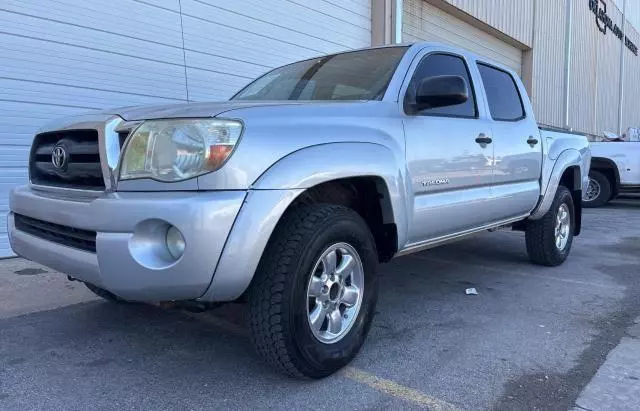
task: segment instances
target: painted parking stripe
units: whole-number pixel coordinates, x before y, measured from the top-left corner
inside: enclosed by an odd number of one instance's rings
[[[399,384],[391,380],[384,379],[353,367],[347,367],[341,371],[341,375],[352,380],[366,385],[376,390],[384,393],[388,395],[433,411],[453,411],[458,409],[454,406],[446,402],[429,396],[419,391]]]
[[[356,382],[366,385],[375,390],[404,401],[432,411],[453,411],[458,409],[456,407],[446,402],[429,396],[414,389],[402,385],[390,380],[381,378],[362,370],[350,366],[340,371],[339,375]],[[243,327],[211,314],[203,313],[197,314],[186,312],[184,314],[187,316],[212,325],[239,336],[248,337],[249,333],[247,329]]]

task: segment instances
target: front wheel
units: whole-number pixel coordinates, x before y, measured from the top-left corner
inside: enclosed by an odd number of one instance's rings
[[[556,266],[562,264],[568,256],[571,248],[573,239],[575,215],[573,199],[570,191],[565,186],[559,186],[556,193],[553,203],[550,209],[541,219],[528,221],[526,229],[526,244],[527,252],[531,261],[536,264],[550,266]]]
[[[249,294],[250,321],[254,345],[267,362],[286,374],[299,377],[320,378],[330,375],[344,366],[355,356],[363,344],[373,317],[377,296],[377,282],[376,273],[377,257],[374,240],[365,222],[355,211],[344,207],[324,204],[302,206],[287,213],[275,231],[264,253]]]

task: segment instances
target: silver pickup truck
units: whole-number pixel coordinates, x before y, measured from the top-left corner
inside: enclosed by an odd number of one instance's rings
[[[588,184],[589,144],[583,136],[539,129],[522,81],[511,69],[465,51],[428,42],[352,51],[302,61],[273,70],[242,89],[230,101],[107,110],[52,122],[35,136],[30,155],[30,184],[12,190],[8,222],[11,245],[17,254],[57,270],[85,284],[98,295],[116,301],[172,302],[187,307],[207,308],[219,302],[248,300],[252,337],[259,353],[278,369],[294,376],[313,378],[325,377],[350,362],[363,344],[375,311],[378,283],[377,264],[488,230],[506,227],[526,232],[526,249],[532,262],[553,267],[564,262],[581,227],[581,197]]]

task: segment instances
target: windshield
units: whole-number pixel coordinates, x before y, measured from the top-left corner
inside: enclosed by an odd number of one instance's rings
[[[406,51],[407,47],[388,47],[337,54],[303,61],[278,68],[268,73],[251,83],[234,96],[233,100],[380,100],[384,94],[391,78],[400,60]]]

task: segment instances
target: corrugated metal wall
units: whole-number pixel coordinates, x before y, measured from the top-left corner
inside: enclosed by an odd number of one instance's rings
[[[537,0],[444,0],[485,23],[497,29],[503,33],[525,45],[530,47],[533,42],[533,24],[534,2]]]
[[[596,125],[590,129],[578,129],[600,136],[605,129],[616,133],[618,129],[618,110],[620,98],[619,84],[620,80],[620,51],[630,54],[628,49],[622,50],[623,44],[615,35],[608,30],[606,36],[595,30],[594,15],[585,7],[575,7],[576,12],[584,15],[584,25],[585,29],[591,28],[590,32],[596,34],[597,56]],[[622,21],[622,14],[613,3],[608,3],[608,15],[619,25]],[[572,108],[572,117],[578,119],[585,115]]]
[[[535,12],[535,22],[536,32],[534,36],[533,65],[532,88],[531,97],[536,117],[539,123],[558,127],[563,125],[564,119],[563,113],[564,101],[563,97],[565,57],[564,47],[566,10],[565,5],[565,0],[539,0]]]
[[[517,48],[466,22],[461,20],[423,0],[403,0],[403,41],[409,42],[416,41],[433,41],[446,44],[451,44],[471,51],[494,60],[512,68],[520,74],[522,62],[522,51]]]
[[[623,111],[622,130],[624,131],[630,127],[640,128],[640,56],[636,56],[629,52],[629,50],[625,49],[625,63],[624,80],[625,88],[624,92]],[[627,28],[627,35],[634,43],[640,47],[640,31],[633,28]]]
[[[631,53],[617,37],[608,29],[606,35],[598,30],[593,12],[589,9],[587,1],[574,1],[572,9],[570,78],[569,89],[569,126],[575,130],[594,135],[602,135],[604,130],[618,132],[619,87],[620,77],[620,52],[625,52],[625,96],[623,121],[622,126],[623,130],[630,126],[640,127],[640,111],[632,101],[638,93],[640,86],[640,58]],[[533,87],[532,98],[538,121],[543,124],[560,127],[564,127],[564,102],[565,32],[566,0],[537,0],[535,12],[535,31],[533,43]],[[609,2],[607,11],[614,24],[622,25],[622,13],[613,2]],[[626,29],[630,37],[635,36],[636,44],[640,44],[637,32],[628,24]]]
[[[507,64],[512,67],[517,66],[515,56],[522,52],[515,47],[504,47],[505,43],[491,36],[489,26],[518,41],[524,49],[527,65],[522,72],[531,77],[525,82],[531,85],[531,96],[537,119],[542,124],[559,127],[565,127],[565,39],[567,12],[567,0],[404,0],[403,33],[404,41],[433,40],[458,45]],[[618,120],[620,69],[620,52],[624,53],[625,74],[622,130],[632,127],[640,127],[640,111],[638,101],[640,94],[640,57],[634,55],[609,28],[606,34],[600,32],[587,0],[573,0],[572,9],[570,72],[568,90],[568,125],[575,130],[597,136],[607,130],[618,132]],[[622,13],[615,2],[607,1],[607,12],[614,24],[622,26]],[[452,5],[487,25],[466,23],[447,12],[460,13],[450,9]],[[628,22],[626,28],[627,35],[640,47],[640,35]],[[628,5],[640,0],[628,0]]]
[[[569,96],[569,125],[575,130],[588,133],[594,133],[596,125],[599,121],[598,116],[599,73],[598,61],[600,33],[597,28],[594,20],[594,16],[587,6],[587,2],[574,2],[572,17],[571,37],[572,45]],[[564,117],[561,122],[553,125],[564,126]],[[564,44],[564,35],[560,44]],[[615,107],[610,110],[615,114]],[[565,47],[561,47],[563,54]],[[554,90],[547,90],[551,94]]]

